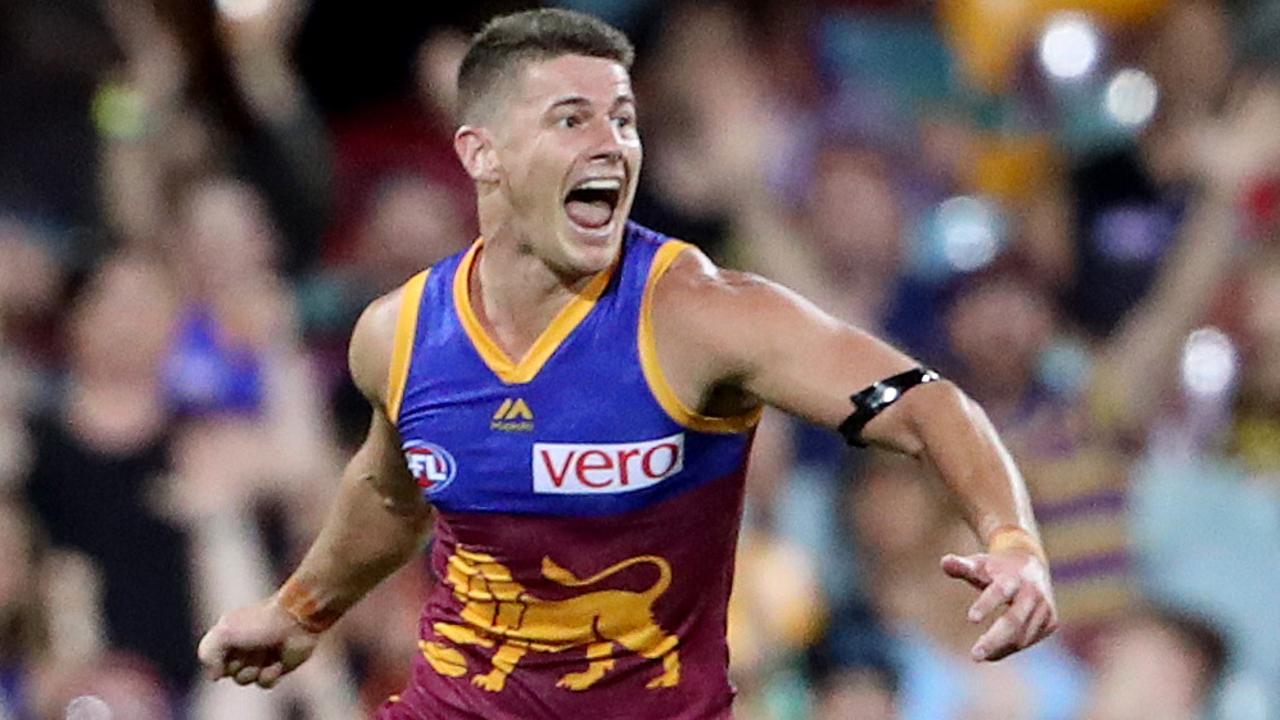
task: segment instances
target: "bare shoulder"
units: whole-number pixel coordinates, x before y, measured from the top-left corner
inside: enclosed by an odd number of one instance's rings
[[[744,364],[755,362],[755,356],[768,345],[767,336],[784,330],[799,317],[823,325],[831,321],[802,297],[785,287],[755,274],[718,267],[698,249],[688,249],[681,253],[653,289],[652,310],[656,331],[683,346],[695,347],[708,359],[718,358],[727,366],[721,369],[732,373],[745,370]]]
[[[362,313],[353,330],[349,348],[349,364],[352,377],[358,389],[372,402],[380,406],[385,406],[392,357],[400,307],[406,289],[401,287],[371,302]]]
[[[708,319],[720,322],[736,320],[760,320],[759,313],[785,312],[788,307],[798,304],[807,305],[808,301],[784,286],[755,274],[722,268],[716,265],[702,252],[696,248],[688,248],[680,254],[655,286],[654,312],[689,314],[694,321]]]
[[[726,269],[718,266],[697,247],[689,247],[680,253],[657,284],[655,291],[655,304],[675,304],[705,300],[716,302],[730,302],[732,297],[748,295],[772,284],[755,274]]]

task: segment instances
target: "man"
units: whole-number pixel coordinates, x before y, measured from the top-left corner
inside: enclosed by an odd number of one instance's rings
[[[462,127],[454,135],[457,154],[476,183],[482,239],[371,306],[355,327],[350,354],[353,378],[375,407],[370,435],[347,469],[332,515],[297,571],[270,600],[227,614],[201,642],[201,657],[214,675],[269,687],[307,658],[320,635],[367,591],[417,553],[432,530],[431,565],[439,581],[424,607],[412,684],[380,710],[381,718],[722,718],[732,713],[724,630],[749,437],[763,405],[773,405],[843,432],[848,439],[911,454],[938,469],[989,552],[943,559],[943,570],[983,590],[969,613],[975,623],[1000,615],[972,648],[976,660],[995,660],[1041,639],[1057,624],[1048,576],[1022,481],[983,413],[956,388],[867,334],[836,323],[797,296],[758,278],[717,269],[695,249],[627,222],[642,156],[628,71],[633,50],[621,33],[588,16],[555,9],[498,17],[476,36],[458,74]]]

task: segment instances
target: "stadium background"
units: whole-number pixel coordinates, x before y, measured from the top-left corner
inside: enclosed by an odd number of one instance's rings
[[[770,414],[756,443],[730,632],[740,719],[1280,719],[1280,173],[1280,3],[1275,0],[829,0],[729,2],[564,1],[610,19],[635,39],[646,164],[634,218],[697,243],[723,263],[759,272],[796,288],[839,317],[884,335],[946,372],[986,406],[1020,460],[1041,519],[1065,624],[1055,641],[993,667],[965,659],[976,630],[962,620],[969,591],[941,577],[938,556],[974,544],[929,477],[905,462],[846,451],[829,435]],[[269,694],[198,681],[194,641],[221,611],[269,594],[313,537],[344,458],[359,441],[368,412],[344,376],[346,335],[363,304],[474,237],[470,188],[449,146],[452,75],[468,36],[486,16],[523,3],[348,3],[337,0],[10,0],[0,5],[0,719],[62,718],[69,703],[84,719],[108,705],[117,720],[356,718],[405,681],[424,571],[414,563],[352,612],[310,666]]]

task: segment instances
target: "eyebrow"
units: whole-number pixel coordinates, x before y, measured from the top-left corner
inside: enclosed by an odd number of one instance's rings
[[[563,106],[577,106],[590,105],[591,101],[586,97],[579,95],[572,95],[559,98],[548,107],[548,111],[554,110]],[[614,110],[623,105],[636,105],[636,100],[634,96],[629,93],[617,95],[609,109]]]
[[[574,95],[559,98],[548,107],[548,110],[552,110],[562,106],[573,105],[587,105],[591,102],[586,98],[582,96]]]

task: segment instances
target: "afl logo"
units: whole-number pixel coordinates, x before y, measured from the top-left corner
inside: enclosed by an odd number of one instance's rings
[[[408,468],[420,487],[428,494],[439,492],[453,480],[456,474],[456,461],[447,451],[435,444],[418,441],[413,441],[405,444],[404,451]]]

